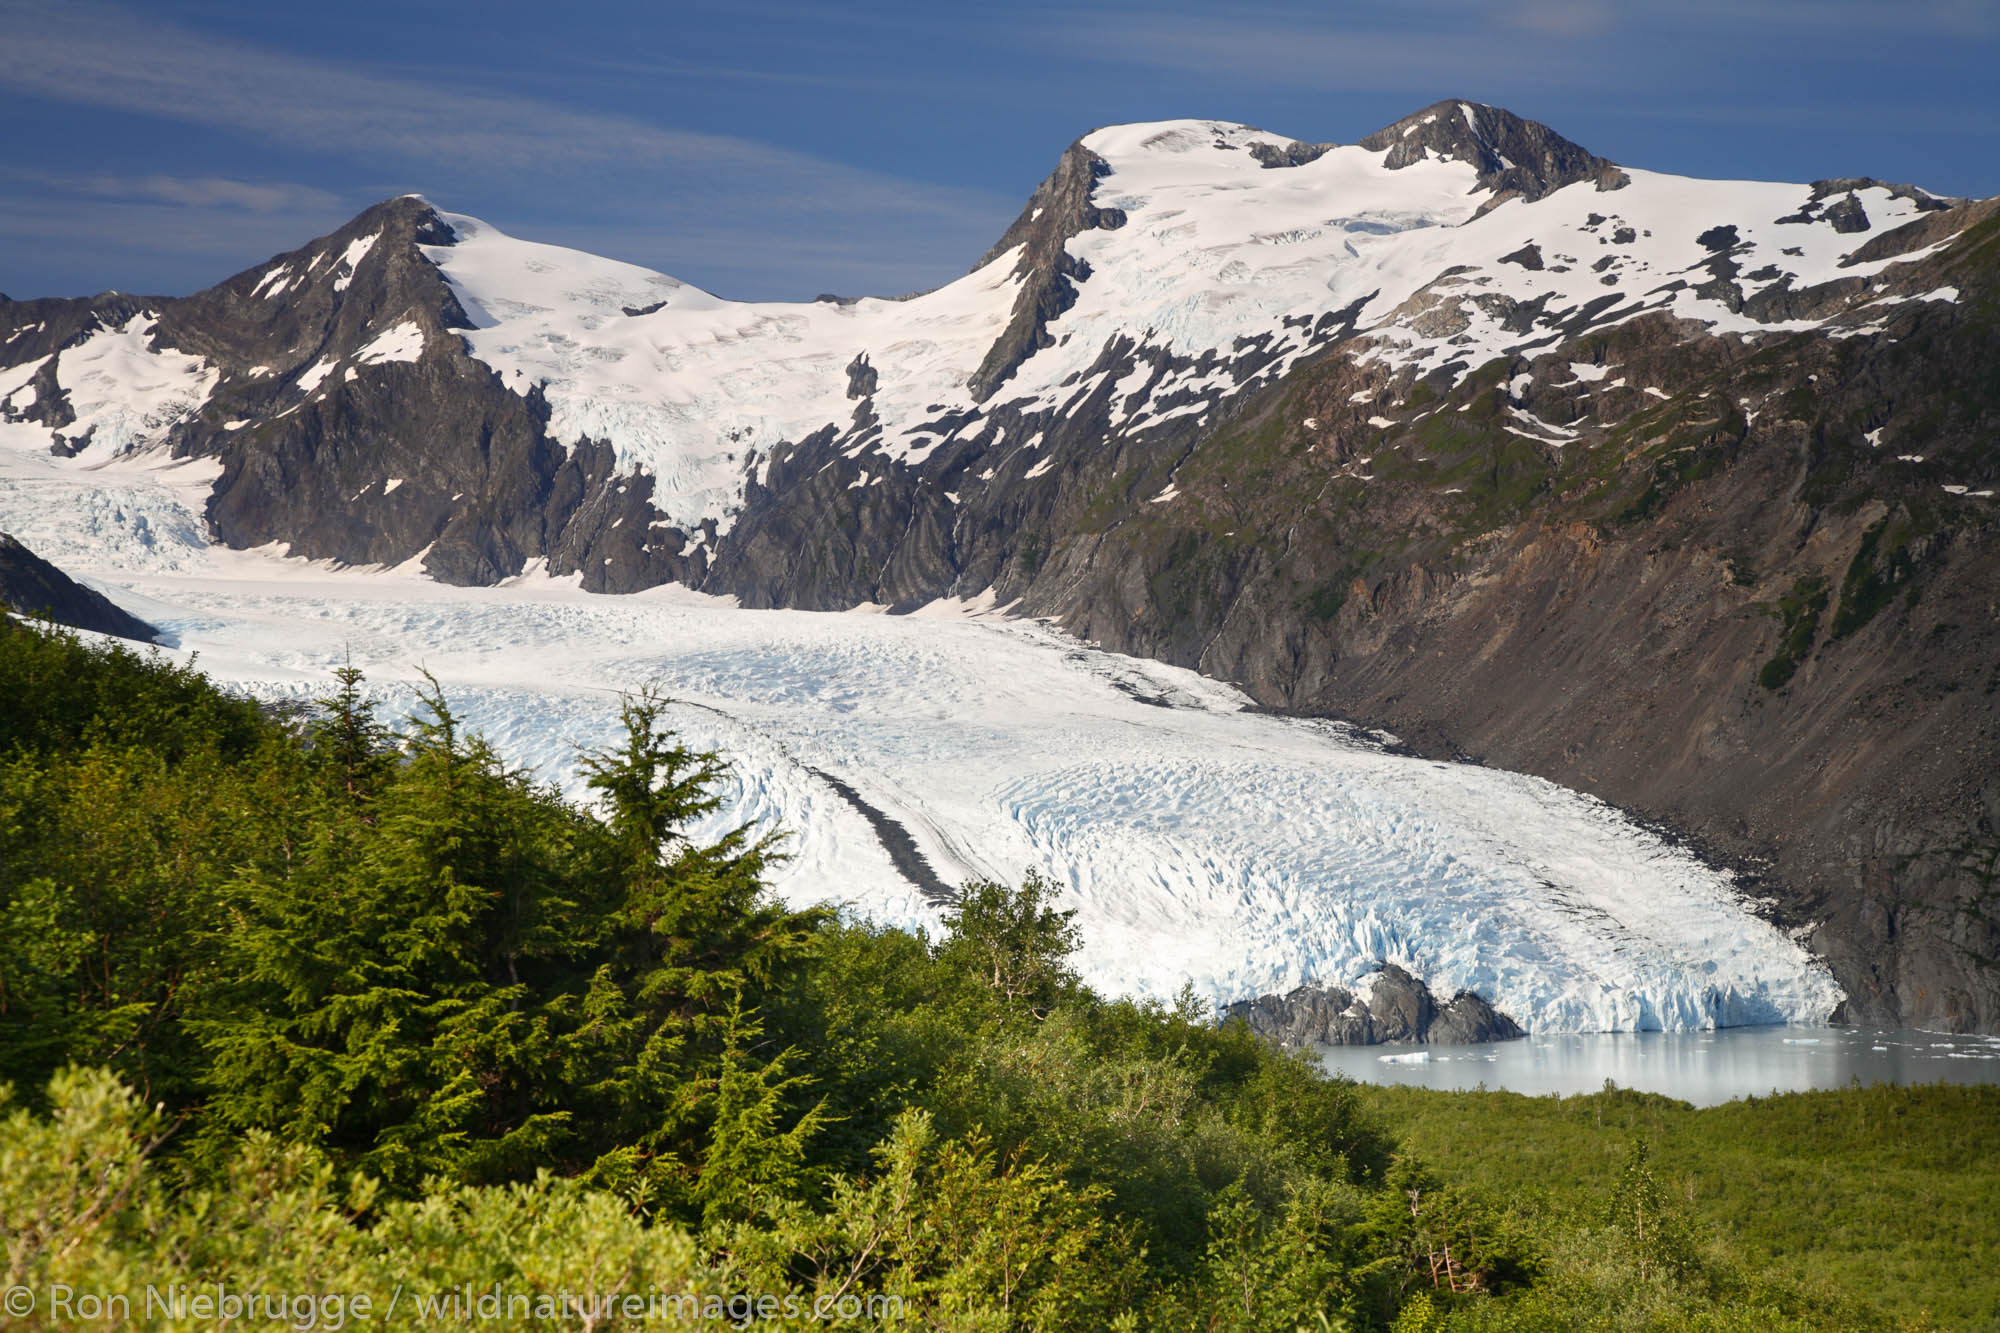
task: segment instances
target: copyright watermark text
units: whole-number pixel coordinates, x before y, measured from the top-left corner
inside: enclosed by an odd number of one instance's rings
[[[903,1313],[903,1298],[868,1294],[816,1296],[739,1293],[538,1291],[512,1288],[500,1283],[418,1292],[401,1283],[385,1296],[370,1292],[292,1292],[209,1283],[172,1283],[132,1291],[91,1289],[59,1283],[12,1286],[0,1295],[0,1311],[17,1320],[36,1316],[51,1326],[194,1320],[334,1333],[351,1325],[388,1322],[453,1323],[543,1321],[709,1322],[740,1328],[779,1319],[833,1323],[894,1317]]]

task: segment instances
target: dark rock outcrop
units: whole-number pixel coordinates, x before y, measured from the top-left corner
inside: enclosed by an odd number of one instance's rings
[[[1855,233],[1867,231],[1872,225],[1859,198],[1850,192],[1826,207],[1820,216],[1838,233]]]
[[[1246,1023],[1254,1032],[1286,1048],[1316,1045],[1425,1044],[1467,1044],[1514,1039],[1526,1035],[1518,1025],[1471,991],[1462,991],[1440,1008],[1426,984],[1398,966],[1389,963],[1376,976],[1366,1001],[1342,987],[1301,986],[1282,996],[1265,996],[1227,1006],[1222,1021]]]
[[[1866,189],[1883,189],[1893,198],[1907,199],[1923,211],[1943,211],[1967,203],[1965,199],[1936,195],[1912,185],[1888,183],[1871,177],[1827,178],[1812,182],[1809,209],[1831,198],[1851,197],[1855,192]]]
[[[1613,163],[1587,151],[1544,125],[1485,104],[1453,100],[1436,103],[1361,140],[1360,146],[1374,152],[1388,151],[1385,166],[1397,170],[1433,156],[1469,163],[1478,170],[1478,187],[1534,200],[1572,183],[1592,180],[1599,190],[1616,190],[1629,183],[1629,177]]]
[[[1035,191],[1026,207],[991,250],[974,267],[975,271],[1018,247],[1020,254],[1015,271],[1024,281],[1009,322],[969,381],[976,400],[986,399],[1034,352],[1053,343],[1046,326],[1076,302],[1075,286],[1089,278],[1089,264],[1067,253],[1066,242],[1087,230],[1120,228],[1127,221],[1122,210],[1098,207],[1091,198],[1097,181],[1109,172],[1108,163],[1078,142],[1066,151],[1054,171]]]
[[[1317,160],[1339,145],[1331,142],[1312,143],[1300,141],[1289,141],[1282,145],[1259,141],[1249,144],[1248,151],[1264,168],[1273,169],[1301,166]]]
[[[879,378],[877,370],[869,363],[866,353],[861,353],[846,368],[848,379],[846,394],[851,399],[862,399],[873,395],[877,390]]]
[[[1527,1035],[1511,1018],[1493,1009],[1481,996],[1469,991],[1462,991],[1436,1012],[1424,1038],[1430,1044],[1466,1044],[1515,1039]]]
[[[156,640],[158,630],[121,609],[102,594],[74,580],[57,567],[33,553],[10,534],[0,533],[0,605],[25,618],[44,617],[59,624],[149,643]]]

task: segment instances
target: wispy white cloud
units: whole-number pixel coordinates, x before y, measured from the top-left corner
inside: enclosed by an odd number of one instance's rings
[[[0,0],[0,86],[34,98],[175,121],[379,171],[412,176],[449,206],[467,208],[523,198],[528,179],[543,193],[577,190],[608,214],[687,226],[710,225],[763,240],[773,272],[789,267],[786,255],[825,236],[871,237],[904,283],[935,281],[972,262],[1019,204],[988,191],[911,181],[745,138],[656,125],[636,118],[402,72],[333,64],[164,22],[147,12],[88,0]],[[161,177],[151,185],[100,178],[105,196],[227,208],[281,207],[276,197],[225,182]],[[938,237],[956,258],[951,269],[922,268],[906,256],[934,250]],[[853,273],[834,273],[822,282],[850,282]],[[97,193],[86,178],[71,188]]]
[[[0,256],[34,258],[32,278],[19,272],[0,275],[0,285],[13,297],[81,294],[111,288],[171,296],[199,289],[338,226],[354,209],[336,201],[323,208],[260,210],[121,199],[42,197],[0,197]]]
[[[229,209],[260,213],[323,211],[338,207],[342,199],[331,191],[293,182],[255,182],[208,176],[188,177],[154,174],[127,176],[99,174],[82,176],[34,175],[27,178],[53,190],[94,198],[176,205],[199,209]]]
[[[1071,61],[1162,69],[1206,80],[1320,89],[1341,94],[1411,92],[1423,101],[1451,95],[1496,96],[1512,91],[1538,95],[1641,96],[1741,79],[1754,70],[1769,76],[1772,59],[1826,47],[1851,53],[1855,42],[1873,39],[1878,55],[1900,43],[1915,47],[1945,39],[1990,40],[2000,33],[2000,7],[1989,0],[1910,0],[1892,7],[1875,0],[1676,0],[1671,4],[1630,4],[1601,0],[1410,0],[1392,6],[1260,4],[1217,6],[1097,2],[1042,11],[1017,27],[1017,40],[1058,51]]]
[[[173,119],[311,150],[355,157],[386,155],[461,169],[556,171],[606,165],[701,172],[710,184],[778,183],[826,207],[865,199],[878,206],[949,215],[964,207],[966,193],[904,181],[743,138],[655,126],[639,120],[468,87],[443,86],[320,62],[159,22],[143,12],[84,0],[0,0],[8,40],[0,49],[0,84],[31,96]]]
[[[1615,14],[1611,5],[1602,0],[1523,0],[1519,3],[1499,9],[1497,16],[1501,22],[1532,32],[1559,38],[1587,36],[1608,30],[1614,24]]]
[[[1992,37],[2000,33],[2000,14],[1990,0],[1903,0],[1892,5],[1876,0],[1675,0],[1674,4],[1636,8],[1644,26],[1704,30],[1706,24],[1723,25],[1705,30],[1715,35],[1734,35],[1740,40],[1757,34],[1776,34],[1800,41],[1865,34],[1897,38]]]
[[[897,95],[906,95],[914,91],[936,94],[963,86],[942,73],[935,77],[899,73],[892,75],[768,69],[701,62],[664,55],[642,54],[594,57],[576,62],[575,67],[596,74],[618,75],[653,80],[665,78],[714,82],[765,84]]]
[[[1419,104],[1450,95],[1482,97],[1508,86],[1604,89],[1617,85],[1621,72],[1598,59],[1572,53],[1565,42],[1551,40],[1553,28],[1570,37],[1597,34],[1609,20],[1599,6],[1580,0],[1539,0],[1503,6],[1461,4],[1451,0],[1412,0],[1391,10],[1321,9],[1311,12],[1255,6],[1143,13],[1115,4],[1047,11],[1039,24],[1024,28],[1019,40],[1049,45],[1075,60],[1156,68],[1205,79],[1367,93],[1421,91]]]

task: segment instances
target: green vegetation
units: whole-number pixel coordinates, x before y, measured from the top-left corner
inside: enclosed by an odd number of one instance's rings
[[[1703,1109],[1626,1089],[1561,1099],[1492,1092],[1446,1093],[1398,1087],[1369,1087],[1358,1094],[1406,1146],[1467,1188],[1508,1202],[1521,1217],[1569,1217],[1587,1225],[1628,1169],[1632,1143],[1650,1145],[1649,1169],[1706,1263],[1727,1253],[1741,1272],[1783,1276],[1800,1292],[1820,1293],[1834,1306],[1863,1299],[1890,1316],[1955,1329],[1992,1328],[2000,1318],[2000,1086],[1871,1087],[1746,1099]]]
[[[1313,619],[1323,623],[1335,620],[1344,606],[1353,576],[1349,574],[1344,577],[1337,577],[1321,583],[1308,592],[1306,599],[1306,610]]]
[[[1828,596],[1825,580],[1816,576],[1799,579],[1773,610],[1783,624],[1783,636],[1777,652],[1759,671],[1758,681],[1765,689],[1775,691],[1787,684],[1810,652],[1818,634],[1820,618],[1826,607]]]
[[[1665,425],[1665,435],[1645,449],[1655,459],[1643,491],[1612,520],[1619,523],[1636,523],[1656,517],[1678,491],[1721,472],[1733,459],[1748,432],[1748,424],[1740,408],[1727,401],[1703,396],[1668,404],[1677,415],[1668,422],[1656,423],[1647,418],[1646,426]]]
[[[1042,535],[1038,533],[1029,533],[1024,538],[1017,554],[1017,560],[1025,577],[1032,578],[1037,574],[1047,553],[1046,544]]]
[[[1751,553],[1740,548],[1721,552],[1719,557],[1731,584],[1738,587],[1754,587],[1757,581],[1755,556]]]
[[[1916,563],[1906,543],[1896,544],[1892,538],[1887,550],[1883,549],[1885,535],[1892,523],[1887,516],[1865,530],[1860,544],[1843,577],[1838,608],[1828,628],[1832,639],[1844,638],[1865,626],[1913,578]]]
[[[628,700],[621,744],[583,760],[597,805],[582,810],[502,763],[432,688],[407,725],[385,725],[352,670],[310,711],[266,711],[158,658],[0,621],[0,1100],[0,1287],[127,1294],[135,1322],[210,1328],[211,1307],[141,1321],[146,1284],[311,1298],[316,1326],[389,1320],[491,1326],[475,1302],[492,1292],[507,1327],[726,1322],[802,1328],[847,1311],[894,1329],[1893,1329],[1905,1315],[1976,1310],[1992,1266],[1994,1101],[1881,1091],[1804,1101],[1834,1119],[1735,1122],[1628,1095],[1544,1103],[1362,1090],[1212,1020],[1190,995],[1173,1007],[1103,1000],[1070,970],[1076,930],[1045,881],[967,885],[937,940],[780,906],[762,888],[780,846],[742,829],[710,843],[688,837],[723,770],[664,731],[657,700]],[[589,1318],[561,1295],[637,1299]]]

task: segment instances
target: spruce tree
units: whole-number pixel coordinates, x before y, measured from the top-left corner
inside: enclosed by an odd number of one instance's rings
[[[284,850],[244,869],[237,886],[244,917],[227,943],[199,1030],[209,1051],[213,1131],[265,1128],[318,1145],[407,1189],[432,1173],[473,1180],[516,1177],[559,1158],[571,1140],[556,1037],[564,1021],[564,996],[588,978],[588,952],[604,935],[587,902],[590,823],[523,774],[507,770],[483,741],[466,736],[433,682],[412,725],[400,764],[377,764],[366,712],[354,702],[359,678],[348,677],[328,716],[318,721],[327,798],[301,811]]]
[[[721,807],[716,787],[726,774],[718,755],[685,746],[664,724],[665,700],[646,695],[623,701],[623,743],[584,759],[589,786],[600,794],[614,850],[617,897],[610,948],[582,1004],[582,1021],[571,1041],[575,1064],[599,1071],[589,1088],[590,1122],[603,1149],[598,1173],[630,1190],[643,1191],[674,1212],[724,1210],[714,1181],[701,1185],[702,1165],[716,1149],[736,1164],[717,1168],[732,1175],[760,1152],[741,1139],[752,1123],[775,1138],[770,1151],[789,1157],[788,1139],[817,1116],[800,1105],[780,1116],[776,1099],[758,1094],[750,1122],[733,1099],[753,1084],[790,1095],[799,1084],[782,1074],[783,1057],[742,1048],[746,1018],[799,965],[823,912],[792,912],[769,896],[763,876],[778,859],[777,838],[742,825],[705,844],[692,837],[692,824]]]
[[[769,899],[761,877],[774,856],[774,839],[740,827],[707,844],[692,836],[692,822],[718,808],[719,759],[686,747],[661,725],[658,700],[627,701],[623,744],[584,760],[592,787],[605,794],[602,819],[571,807],[467,733],[433,681],[392,757],[351,668],[306,731],[322,794],[234,885],[242,916],[219,961],[199,1031],[209,1058],[210,1138],[261,1127],[318,1146],[406,1191],[433,1173],[471,1182],[529,1178],[540,1168],[589,1173],[677,1214],[724,1208],[727,1181],[767,1190],[787,1178],[816,1122],[781,1057],[757,1047],[755,1008],[769,987],[799,961],[818,914],[791,912]],[[718,1177],[699,1185],[721,1133]]]

